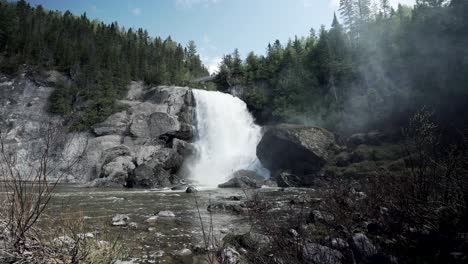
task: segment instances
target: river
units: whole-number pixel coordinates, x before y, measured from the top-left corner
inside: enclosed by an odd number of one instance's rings
[[[246,193],[240,189],[225,189],[215,188],[202,190],[194,194],[189,194],[184,191],[123,189],[107,189],[87,188],[69,184],[58,186],[54,192],[53,198],[44,216],[41,220],[40,226],[49,231],[56,237],[66,235],[58,227],[66,223],[80,224],[80,232],[84,233],[88,232],[95,233],[99,239],[112,242],[116,240],[129,250],[131,258],[139,258],[138,263],[204,263],[205,256],[195,254],[196,248],[203,245],[203,236],[196,201],[200,211],[205,230],[209,229],[211,221],[215,236],[220,241],[225,234],[230,233],[240,234],[249,231],[252,226],[247,214],[240,215],[229,211],[220,211],[210,214],[207,209],[209,204],[217,204],[221,202],[227,204],[239,204],[241,201],[230,201],[229,197],[238,196],[245,201]],[[263,188],[255,191],[247,191],[247,195],[257,192],[262,194],[265,199],[286,201],[301,194],[296,190],[281,190],[277,188]],[[125,227],[112,226],[112,217],[116,214],[127,214],[130,218],[129,222],[134,222],[138,225],[136,229]],[[176,217],[161,217],[154,223],[145,223],[146,219],[160,211],[173,211]],[[184,249],[189,249],[194,253],[187,256],[181,256],[176,252]]]

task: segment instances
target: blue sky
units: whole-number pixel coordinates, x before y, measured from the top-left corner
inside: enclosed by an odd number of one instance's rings
[[[333,12],[337,10],[339,0],[93,0],[28,0],[31,5],[41,4],[47,9],[64,11],[68,10],[77,15],[86,12],[89,18],[102,20],[107,23],[117,21],[121,26],[147,29],[151,36],[160,36],[164,38],[170,35],[175,40],[185,45],[190,40],[194,40],[204,63],[211,71],[215,70],[223,54],[230,53],[237,47],[243,57],[250,51],[263,54],[268,43],[278,39],[283,43],[295,35],[302,36],[308,35],[311,28],[318,29],[322,24],[329,26],[332,20]],[[390,0],[393,6],[400,2],[406,4],[413,4],[415,0]]]

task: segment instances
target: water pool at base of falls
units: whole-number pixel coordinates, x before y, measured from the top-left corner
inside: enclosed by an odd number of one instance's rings
[[[61,221],[67,220],[75,223],[83,221],[81,233],[89,232],[98,234],[97,239],[111,242],[115,239],[131,252],[129,258],[138,258],[137,263],[206,263],[206,256],[195,252],[194,248],[203,245],[202,231],[194,196],[183,191],[160,191],[136,189],[104,188],[85,188],[72,184],[60,184],[54,192],[54,196],[39,224],[42,229],[49,232],[54,237],[59,237],[66,234],[61,229],[57,229]],[[255,190],[229,189],[216,189],[204,190],[195,193],[204,225],[204,228],[208,228],[212,220],[215,237],[222,242],[222,237],[229,233],[241,234],[251,230],[254,225],[247,214],[240,214],[230,211],[217,211],[210,215],[207,209],[209,204],[225,203],[239,204],[246,201],[246,194],[260,193],[265,200],[285,204],[292,199],[302,196],[312,190],[289,188],[285,190],[278,188],[264,188]],[[137,223],[137,228],[111,226],[111,219],[114,214],[127,214],[130,218],[129,222]],[[166,210],[172,211],[176,217],[159,217],[155,223],[145,223],[150,216]],[[186,256],[178,256],[173,253],[183,249],[190,249],[193,254]],[[228,199],[233,196],[242,197],[240,201],[232,201]]]

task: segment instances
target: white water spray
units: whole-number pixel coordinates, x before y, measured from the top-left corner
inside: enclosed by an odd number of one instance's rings
[[[255,124],[253,118],[248,111],[245,103],[240,99],[229,94],[218,92],[213,92],[201,90],[192,90],[196,101],[197,137],[195,144],[197,150],[197,154],[190,169],[190,173],[194,181],[201,186],[213,187],[226,181],[233,172],[243,169],[256,170],[260,175],[268,176],[268,171],[262,167],[256,155],[256,148],[262,136],[261,127]]]

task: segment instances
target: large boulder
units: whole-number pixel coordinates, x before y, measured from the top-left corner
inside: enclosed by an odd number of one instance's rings
[[[180,129],[171,133],[174,136],[186,140],[191,140],[194,135],[194,126],[193,128],[194,114],[195,100],[191,91],[188,87],[179,87],[162,86],[150,89],[144,96],[145,101],[160,105],[167,105],[168,107],[166,111],[167,114],[177,116],[180,124]]]
[[[189,156],[194,154],[196,150],[195,151],[195,146],[191,143],[175,138],[172,142],[172,148],[180,155],[185,158]]]
[[[121,145],[121,137],[117,135],[108,135],[89,139],[84,159],[81,164],[83,171],[85,175],[85,180],[89,181],[93,180],[97,178],[101,175],[102,166],[105,164],[104,159],[112,153],[103,154],[106,150],[115,148]]]
[[[264,186],[265,180],[265,179],[254,171],[246,170],[239,170],[232,174],[231,179],[225,183],[218,185],[219,188],[261,188],[263,184]]]
[[[135,151],[135,161],[138,166],[143,164],[150,160],[157,154],[162,147],[157,145],[144,145],[142,146],[136,146],[134,147]]]
[[[112,179],[112,181],[116,183],[120,183],[124,186],[126,185],[129,178],[135,168],[135,166],[133,162],[132,157],[128,156],[119,156],[110,162],[105,164],[102,169],[102,178],[108,178]]]
[[[145,164],[137,167],[134,171],[133,177],[131,178],[130,182],[133,186],[137,187],[152,188],[162,188],[167,187],[171,185],[171,177],[170,173],[160,166],[155,166],[153,167],[149,165]]]
[[[161,86],[157,87],[149,90],[143,95],[144,101],[160,105],[167,105],[168,107],[167,114],[178,115],[183,109],[186,105],[190,106],[194,105],[193,99],[193,95],[188,87]]]
[[[132,136],[143,138],[148,138],[153,139],[163,135],[170,132],[174,133],[180,129],[180,124],[175,116],[172,116],[166,113],[156,112],[149,115],[140,115],[132,118],[132,123],[130,127],[130,132]]]
[[[176,173],[181,167],[184,160],[182,156],[177,153],[174,149],[164,148],[163,148],[154,154],[152,159],[145,164],[147,164],[153,167],[159,165],[163,168],[171,172]]]
[[[284,124],[268,128],[262,139],[257,147],[257,155],[263,165],[272,172],[272,175],[276,175],[281,172],[287,171],[294,175],[301,177],[312,177],[319,172],[322,168],[331,158],[336,146],[334,134],[322,128],[310,126]]]
[[[106,149],[102,152],[102,159],[104,163],[105,164],[106,164],[116,159],[117,157],[122,156],[131,156],[131,152],[129,148],[127,146],[123,145],[120,145],[118,146]]]
[[[365,234],[361,233],[355,233],[352,237],[351,242],[350,240],[351,247],[353,251],[357,261],[367,258],[377,253],[376,247],[374,246],[370,240]]]

